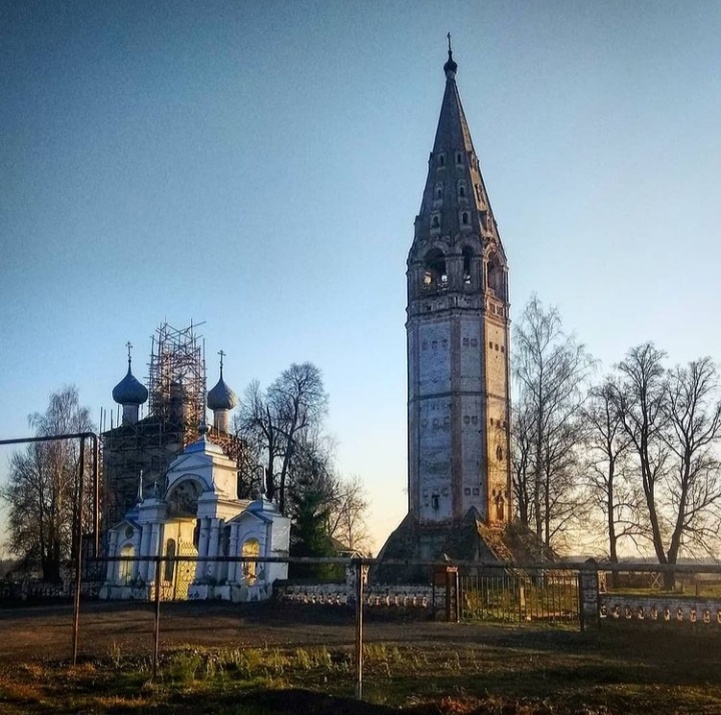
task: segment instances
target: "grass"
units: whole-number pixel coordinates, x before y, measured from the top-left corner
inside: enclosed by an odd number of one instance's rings
[[[157,713],[204,713],[262,715],[281,713],[388,713],[401,711],[415,715],[445,714],[504,715],[609,715],[617,713],[680,714],[721,713],[721,632],[718,628],[626,623],[605,625],[601,631],[587,634],[553,629],[499,628],[486,643],[452,643],[453,629],[449,628],[449,643],[432,646],[373,643],[364,646],[365,675],[363,704],[353,700],[355,669],[350,648],[203,648],[184,646],[162,652],[158,677],[153,680],[150,659],[123,653],[114,643],[105,657],[73,667],[61,662],[14,664],[0,669],[0,712],[10,715],[42,713]]]

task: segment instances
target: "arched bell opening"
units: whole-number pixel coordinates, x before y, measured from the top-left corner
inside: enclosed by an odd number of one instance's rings
[[[423,265],[423,275],[422,284],[424,289],[429,290],[446,288],[448,284],[448,276],[446,258],[442,251],[436,248],[428,252],[424,258]]]

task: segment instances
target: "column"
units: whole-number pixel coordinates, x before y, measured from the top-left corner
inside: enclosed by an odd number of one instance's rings
[[[139,576],[139,565],[138,556],[140,555],[141,545],[141,531],[135,530],[132,541],[134,558],[130,568],[131,581],[135,579]]]
[[[229,551],[228,556],[234,557],[238,555],[238,523],[233,523],[231,527],[229,542]],[[229,583],[235,583],[238,581],[237,572],[239,565],[237,562],[228,562],[228,575],[227,579]]]
[[[141,525],[142,530],[139,555],[142,558],[147,557],[149,553],[151,525],[146,523]],[[144,560],[138,562],[138,576],[146,582],[148,579],[148,563]]]
[[[195,577],[195,581],[201,581],[205,578],[206,560],[208,552],[209,530],[209,519],[203,516],[200,520],[200,530],[198,550],[198,560]]]
[[[108,561],[106,573],[106,582],[114,583],[118,580],[120,563],[113,561]],[[117,549],[117,543],[118,535],[116,531],[111,531],[109,540],[108,555],[112,558],[118,556]]]
[[[151,526],[151,531],[149,550],[148,556],[156,557],[159,553],[160,524],[154,523]],[[146,580],[149,582],[155,580],[156,570],[156,564],[153,562],[148,562],[147,571],[148,576]]]
[[[208,554],[209,560],[207,566],[207,575],[210,577],[218,577],[218,562],[215,560],[218,555],[219,545],[219,526],[220,520],[214,517],[209,519],[210,525],[210,533],[208,547]]]

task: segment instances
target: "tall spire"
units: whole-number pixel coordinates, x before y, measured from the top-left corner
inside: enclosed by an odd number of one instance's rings
[[[420,212],[416,220],[416,242],[438,236],[449,236],[453,238],[471,233],[496,244],[499,252],[503,255],[503,250],[475,150],[455,79],[458,64],[453,60],[450,33],[448,33],[448,59],[444,66],[446,84],[432,151],[429,160],[429,168]]]

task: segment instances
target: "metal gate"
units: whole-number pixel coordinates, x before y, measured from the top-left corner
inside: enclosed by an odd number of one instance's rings
[[[189,586],[195,577],[196,561],[168,561],[164,564],[161,596],[163,600],[187,600]],[[193,543],[178,540],[177,556],[188,556],[197,558],[198,552]]]
[[[579,622],[579,588],[577,572],[562,570],[536,570],[532,572],[507,570],[490,573],[483,573],[475,575],[461,575],[461,617],[465,620],[479,620],[513,622]]]

